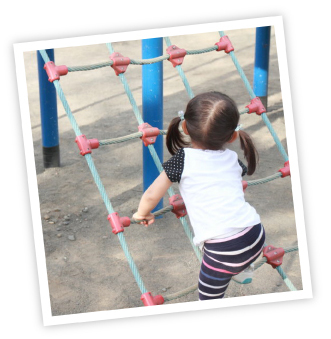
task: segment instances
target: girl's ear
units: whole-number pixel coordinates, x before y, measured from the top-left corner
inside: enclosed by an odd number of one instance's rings
[[[232,135],[229,141],[227,142],[230,143],[234,142],[237,138],[239,134],[238,130],[237,132],[236,130]]]
[[[186,124],[186,120],[183,120],[182,125],[182,127],[184,134],[189,135]]]

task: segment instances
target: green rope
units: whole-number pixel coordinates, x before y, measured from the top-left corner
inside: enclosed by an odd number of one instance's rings
[[[114,210],[108,197],[99,175],[94,164],[91,154],[87,154],[84,156],[90,169],[91,173],[98,188],[101,196],[110,215]],[[142,280],[139,274],[136,266],[130,254],[123,234],[121,232],[117,234],[122,247],[124,252],[126,256],[133,274],[142,293],[146,293],[147,291],[143,284]],[[82,134],[71,111],[63,92],[58,80],[55,80],[53,83],[61,100],[73,128],[77,136]],[[45,62],[50,61],[46,51],[39,51]]]
[[[280,266],[276,267],[276,268],[278,272],[281,276],[285,283],[291,291],[297,291],[297,290],[290,280],[289,279],[281,267],[282,266]]]
[[[93,70],[105,67],[110,67],[113,63],[113,61],[108,61],[106,62],[83,66],[74,66],[68,67],[68,71],[71,72],[84,71]],[[130,59],[130,64],[135,65],[142,65],[151,64],[166,60],[169,58],[169,54],[165,54],[163,55],[158,57],[147,59]],[[187,50],[186,53],[188,55],[192,55],[201,54],[217,50],[217,46],[213,46],[197,50]]]
[[[114,63],[111,61],[106,62],[92,65],[80,66],[78,66],[68,67],[68,72],[85,71],[99,69],[99,68],[108,67],[112,65]]]
[[[126,93],[132,106],[135,116],[139,124],[141,124],[144,122],[141,115],[138,107],[134,99],[131,91],[129,87],[124,74],[119,74],[120,79],[124,87]],[[200,261],[202,260],[201,252],[199,248],[194,244],[193,239],[193,235],[185,218],[186,217],[181,217],[180,220],[185,232],[188,237],[195,252],[197,256]],[[160,160],[155,150],[154,145],[148,145],[148,148],[154,162],[160,174],[163,170],[163,168]],[[115,52],[111,44],[112,43],[106,43],[107,47],[110,53]],[[171,186],[167,191],[170,197],[176,194]]]
[[[234,51],[232,51],[229,53],[235,66],[236,67],[239,74],[242,79],[247,90],[252,100],[256,97],[256,96],[248,80],[235,55]],[[268,128],[278,148],[286,163],[287,160],[288,162],[288,157],[285,150],[280,141],[270,122],[265,113],[262,113],[261,116],[263,120]],[[223,31],[218,32],[222,38],[225,35]]]
[[[239,63],[234,51],[232,51],[229,53],[235,66],[236,67],[239,74],[242,79],[247,90],[251,98],[252,99],[256,97],[255,93],[254,93],[246,76],[240,64]],[[220,31],[219,33],[222,38],[225,35],[223,31]]]
[[[285,162],[288,161],[288,157],[286,152],[276,133],[271,124],[266,114],[264,113],[263,112],[261,116],[266,125],[270,132]]]
[[[118,232],[117,235],[123,250],[127,259],[132,272],[142,294],[146,293],[147,291],[144,285],[141,277],[138,270],[137,266],[136,266],[132,257],[130,253],[126,242],[124,236],[123,232]]]
[[[247,181],[248,186],[251,186],[266,183],[281,177],[282,175],[282,173],[280,172],[278,172],[274,174],[265,178],[249,181]]]
[[[191,100],[194,96],[193,92],[185,75],[182,69],[181,65],[178,65],[175,67],[182,80],[188,94]],[[164,37],[164,39],[168,47],[172,45],[169,37]]]
[[[116,138],[101,140],[99,141],[99,145],[101,146],[106,145],[115,144],[131,140],[139,138],[141,138],[143,134],[142,132],[137,132],[132,134]],[[166,135],[167,131],[165,130],[160,130],[160,135]]]

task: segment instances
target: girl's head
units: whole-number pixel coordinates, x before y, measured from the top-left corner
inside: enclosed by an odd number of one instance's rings
[[[193,146],[201,149],[218,150],[223,149],[226,144],[235,140],[239,133],[241,147],[244,151],[244,155],[248,163],[248,175],[253,174],[255,170],[258,156],[254,145],[248,134],[243,131],[236,132],[240,115],[237,107],[235,103],[231,98],[224,94],[219,92],[208,92],[197,95],[188,102],[184,115],[183,128],[184,132],[189,135]],[[175,154],[180,148],[187,147],[189,144],[179,130],[181,119],[178,116],[171,121],[168,130],[166,140],[166,144],[168,149],[171,154]]]

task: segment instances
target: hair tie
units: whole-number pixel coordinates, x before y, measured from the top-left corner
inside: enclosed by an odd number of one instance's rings
[[[183,122],[184,118],[184,113],[181,109],[181,111],[178,111],[178,115]]]
[[[235,132],[241,130],[243,126],[242,124],[241,124],[237,126],[235,130]]]

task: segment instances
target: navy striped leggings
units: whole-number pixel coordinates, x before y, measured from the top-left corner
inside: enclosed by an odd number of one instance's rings
[[[199,300],[222,299],[232,277],[247,268],[251,263],[255,261],[263,249],[265,238],[265,232],[262,224],[258,224],[254,226],[249,227],[234,235],[226,238],[208,240],[204,244],[204,251],[199,277]]]

